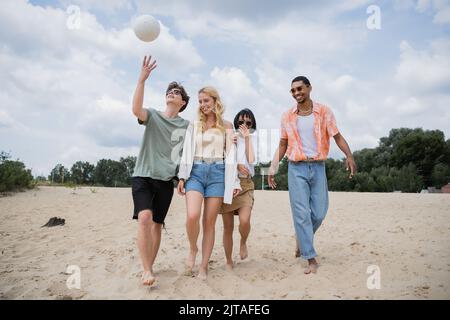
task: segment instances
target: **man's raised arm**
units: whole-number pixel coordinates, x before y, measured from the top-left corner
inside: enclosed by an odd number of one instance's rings
[[[156,59],[151,63],[151,56],[147,58],[145,55],[141,70],[141,71],[135,92],[133,97],[133,101],[132,112],[140,121],[145,122],[148,116],[147,112],[143,108],[144,90],[145,82],[150,74],[156,67]]]

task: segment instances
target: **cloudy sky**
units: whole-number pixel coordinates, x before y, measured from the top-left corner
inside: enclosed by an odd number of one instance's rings
[[[175,80],[182,82],[193,99],[182,116],[190,120],[194,118],[197,107],[197,90],[206,85],[216,86],[226,106],[225,118],[231,120],[239,109],[249,107],[254,111],[260,129],[260,160],[268,160],[279,137],[277,131],[281,114],[295,102],[289,94],[290,82],[296,75],[306,75],[313,84],[312,98],[331,107],[335,114],[339,128],[353,150],[376,146],[380,137],[388,135],[390,128],[406,127],[442,130],[450,139],[450,0],[367,1],[363,0],[317,1],[285,0],[281,1],[239,0],[218,1],[198,0],[185,1],[65,0],[45,1],[1,0],[0,12],[0,149],[23,161],[37,175],[47,175],[58,162],[69,167],[77,160],[96,162],[102,158],[118,159],[122,156],[137,155],[143,128],[137,124],[131,112],[131,101],[143,56],[151,53],[159,64],[147,82],[144,105],[164,110],[164,91],[168,82]],[[144,43],[137,39],[132,30],[133,20],[143,14],[150,14],[161,22],[161,34],[154,42]],[[343,156],[334,144],[330,156],[336,158]]]

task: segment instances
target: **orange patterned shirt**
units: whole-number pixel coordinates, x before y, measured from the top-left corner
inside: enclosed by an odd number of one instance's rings
[[[334,115],[330,108],[324,105],[314,102],[313,103],[314,127],[314,133],[317,145],[317,155],[313,160],[326,160],[330,146],[330,138],[339,133]],[[281,139],[284,139],[288,140],[288,145],[286,155],[290,161],[302,161],[307,159],[307,158],[302,149],[302,142],[297,127],[297,105],[283,114],[281,121]]]

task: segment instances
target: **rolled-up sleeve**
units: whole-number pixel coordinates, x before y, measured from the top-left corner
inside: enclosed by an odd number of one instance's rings
[[[137,120],[138,124],[142,125],[147,126],[152,116],[151,113],[155,110],[151,108],[143,108],[147,113],[147,120],[145,121],[141,121],[138,117]]]
[[[339,131],[336,124],[336,120],[334,115],[331,109],[327,108],[326,111],[325,118],[326,122],[326,126],[327,132],[329,137],[334,137],[337,133],[338,135]]]

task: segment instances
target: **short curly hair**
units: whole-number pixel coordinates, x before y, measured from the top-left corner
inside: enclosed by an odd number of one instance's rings
[[[308,78],[304,76],[299,76],[295,77],[292,81],[291,84],[295,82],[300,82],[300,81],[304,83],[308,88],[309,86],[310,88],[311,84]]]
[[[175,81],[174,81],[170,83],[169,84],[167,88],[166,93],[166,94],[171,90],[177,88],[175,89],[179,89],[181,92],[182,100],[186,102],[184,106],[181,108],[179,112],[181,112],[185,110],[189,102],[190,97],[189,96],[186,91],[182,85]]]

